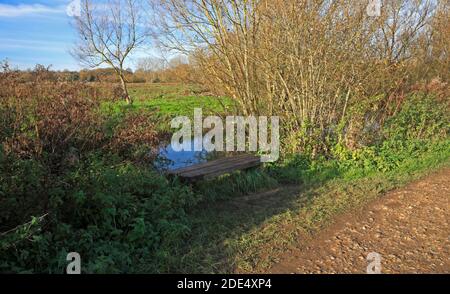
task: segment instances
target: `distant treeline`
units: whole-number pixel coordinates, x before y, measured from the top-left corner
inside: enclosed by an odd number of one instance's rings
[[[21,82],[31,82],[40,79],[55,81],[62,81],[71,82],[75,81],[92,82],[119,83],[120,81],[113,68],[84,69],[79,71],[63,70],[53,70],[51,65],[47,66],[37,64],[33,69],[21,70],[16,70]],[[142,59],[139,63],[137,68],[134,72],[130,67],[126,71],[126,78],[129,83],[151,83],[174,82],[194,82],[194,72],[192,67],[187,63],[173,61],[166,64],[159,65],[155,68],[150,68],[149,65],[152,61],[149,59]]]

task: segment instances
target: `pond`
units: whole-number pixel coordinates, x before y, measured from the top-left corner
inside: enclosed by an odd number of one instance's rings
[[[174,151],[170,143],[158,149],[159,150],[158,155],[154,163],[155,167],[159,170],[172,170],[206,162],[210,160],[216,159],[222,156],[217,152],[208,152],[204,149],[201,151]],[[197,141],[195,140],[202,140],[202,138],[191,140],[191,150],[194,150],[193,146]]]

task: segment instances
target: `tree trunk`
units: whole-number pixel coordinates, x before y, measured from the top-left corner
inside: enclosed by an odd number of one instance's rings
[[[124,98],[127,104],[131,105],[133,103],[132,99],[129,94],[127,84],[123,75],[120,75],[121,86],[124,93]]]

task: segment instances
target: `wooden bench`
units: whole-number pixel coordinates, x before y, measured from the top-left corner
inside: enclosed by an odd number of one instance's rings
[[[204,163],[198,164],[192,166],[181,168],[167,172],[172,176],[177,176],[182,179],[187,181],[194,182],[203,179],[211,178],[219,176],[228,173],[239,170],[245,170],[250,168],[259,166],[261,164],[260,157],[252,155],[244,154],[246,155],[239,155],[230,157],[226,157]]]

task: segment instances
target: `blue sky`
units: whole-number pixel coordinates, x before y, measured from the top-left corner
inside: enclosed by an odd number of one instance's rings
[[[47,65],[52,64],[54,69],[80,69],[79,65],[68,52],[72,45],[76,37],[74,29],[70,25],[71,18],[66,14],[65,9],[70,2],[69,0],[41,0],[37,1],[21,0],[0,0],[0,60],[8,58],[11,64],[22,69],[33,67],[37,63]]]
[[[13,66],[22,69],[33,68],[36,63],[47,65],[53,64],[52,69],[62,70],[65,69],[76,70],[81,68],[78,63],[68,52],[76,39],[75,31],[70,24],[72,18],[66,14],[66,8],[72,0],[40,0],[36,1],[26,0],[0,0],[0,60],[7,58]],[[132,58],[128,65],[132,67],[137,55]]]

